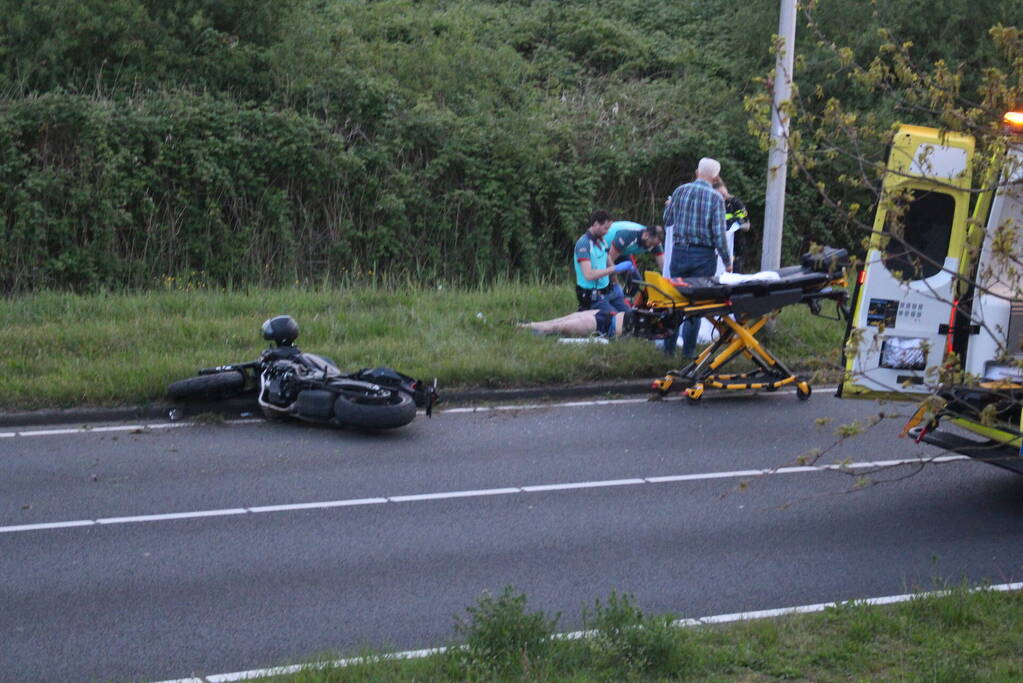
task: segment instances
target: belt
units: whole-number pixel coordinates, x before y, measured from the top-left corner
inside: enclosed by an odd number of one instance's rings
[[[613,284],[609,284],[602,288],[584,288],[577,285],[577,290],[584,292],[593,292],[605,294],[610,293],[613,289]]]
[[[711,249],[716,249],[713,245],[700,244],[694,243],[688,243],[683,245],[684,248],[694,247],[698,248]]]

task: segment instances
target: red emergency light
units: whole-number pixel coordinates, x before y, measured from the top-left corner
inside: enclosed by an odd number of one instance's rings
[[[1023,111],[1011,111],[1005,113],[1003,117],[1003,123],[1017,131],[1023,131]]]

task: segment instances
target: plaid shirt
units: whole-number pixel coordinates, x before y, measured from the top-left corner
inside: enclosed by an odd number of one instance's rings
[[[731,263],[731,256],[727,245],[725,219],[725,203],[720,194],[706,180],[698,179],[693,182],[678,187],[674,192],[669,205],[664,212],[663,221],[665,226],[673,226],[673,249],[680,249],[690,245],[699,245],[715,248],[726,266]]]

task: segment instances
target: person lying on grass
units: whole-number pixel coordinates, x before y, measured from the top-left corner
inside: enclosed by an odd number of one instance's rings
[[[585,337],[596,333],[606,338],[614,338],[631,334],[634,326],[635,316],[634,311],[612,313],[604,310],[591,309],[583,311],[577,311],[561,317],[544,321],[521,323],[520,327],[532,329],[535,334],[543,335],[554,334],[567,337]]]

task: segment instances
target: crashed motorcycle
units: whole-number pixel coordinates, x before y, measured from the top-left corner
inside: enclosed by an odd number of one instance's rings
[[[255,390],[261,411],[268,418],[295,418],[305,421],[337,426],[379,430],[405,426],[414,419],[418,408],[423,408],[429,417],[438,398],[435,379],[431,385],[386,367],[360,370],[349,374],[342,373],[333,361],[323,356],[304,352],[294,345],[299,333],[298,323],[289,316],[283,315],[266,320],[262,326],[263,338],[273,343],[255,361],[201,369],[197,376],[172,383],[167,389],[171,399],[224,399]]]

